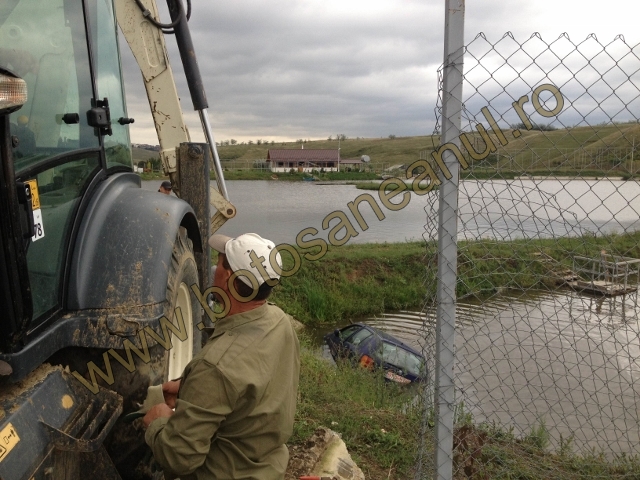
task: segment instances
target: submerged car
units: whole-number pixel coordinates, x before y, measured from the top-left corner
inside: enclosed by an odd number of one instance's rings
[[[384,369],[386,379],[403,384],[419,382],[426,378],[426,363],[424,357],[416,350],[389,334],[373,327],[359,323],[355,323],[346,327],[325,335],[324,339],[327,344],[334,359],[346,358],[354,361],[366,368],[372,369],[376,367]]]

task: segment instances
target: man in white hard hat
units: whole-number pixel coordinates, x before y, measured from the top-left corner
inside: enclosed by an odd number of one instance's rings
[[[188,364],[180,381],[168,382],[162,386],[166,404],[158,404],[149,411],[143,420],[147,429],[145,437],[157,461],[165,471],[165,478],[198,479],[283,479],[289,456],[285,443],[292,434],[299,374],[299,344],[290,317],[277,307],[265,301],[280,278],[281,260],[273,243],[251,232],[234,238],[214,234],[209,240],[210,246],[219,252],[217,267],[214,276],[214,286],[220,288],[228,298],[228,314],[217,322],[213,334],[200,353]]]

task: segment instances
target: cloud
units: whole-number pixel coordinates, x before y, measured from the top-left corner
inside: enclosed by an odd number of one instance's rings
[[[437,71],[443,56],[444,7],[442,2],[374,0],[328,0],[321,2],[306,0],[239,0],[234,2],[194,2],[190,27],[208,98],[210,118],[216,140],[234,138],[240,141],[260,138],[272,140],[316,139],[342,133],[350,137],[385,137],[392,133],[398,136],[431,134],[434,124],[434,109],[437,97]],[[566,29],[573,28],[572,38],[585,37],[591,31],[602,31],[601,36],[613,39],[614,32],[638,36],[629,16],[610,13],[617,6],[629,9],[629,3],[616,0],[599,16],[597,25],[582,2],[518,1],[508,2],[488,0],[467,4],[465,32],[465,41],[470,43],[480,31],[491,41],[497,41],[509,29],[520,42],[538,30],[550,42]],[[123,52],[129,114],[137,119],[131,129],[133,142],[157,143],[139,73],[129,52]],[[194,140],[201,141],[198,117],[193,111],[173,38],[168,36],[169,52],[184,110]]]

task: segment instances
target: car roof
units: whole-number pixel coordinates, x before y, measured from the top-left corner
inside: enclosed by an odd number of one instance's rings
[[[365,324],[358,322],[354,322],[351,326],[356,325],[362,327],[371,331],[379,337],[397,346],[401,346],[412,353],[419,356],[424,359],[422,353],[416,350],[410,346],[406,344],[397,338],[375,327]]]

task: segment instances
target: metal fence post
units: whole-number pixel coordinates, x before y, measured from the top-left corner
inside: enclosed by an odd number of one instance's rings
[[[443,154],[443,159],[451,174],[451,179],[441,178],[439,202],[437,310],[436,331],[435,403],[436,413],[435,480],[450,480],[453,475],[453,437],[455,402],[455,391],[453,371],[454,360],[456,306],[457,258],[457,229],[459,166],[455,154],[447,149]],[[464,43],[464,16],[465,4],[464,0],[446,0],[443,84],[443,113],[441,146],[451,142],[459,147],[459,139],[461,120]]]

